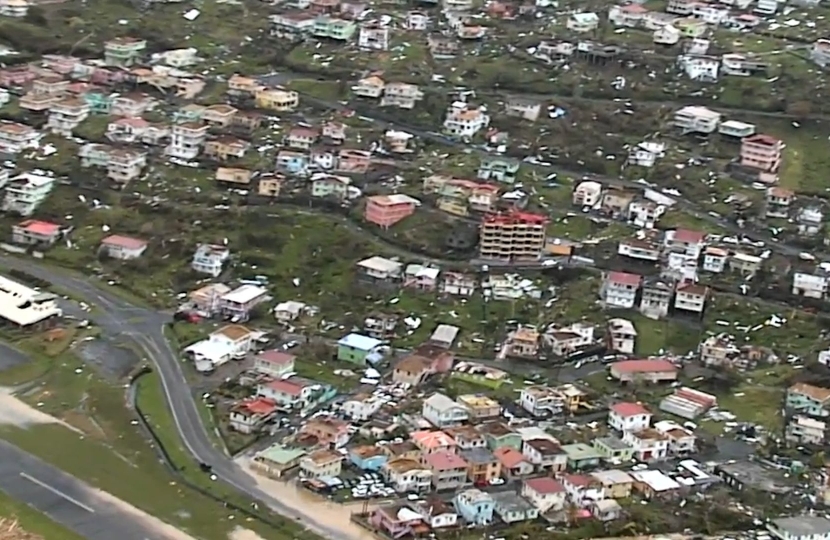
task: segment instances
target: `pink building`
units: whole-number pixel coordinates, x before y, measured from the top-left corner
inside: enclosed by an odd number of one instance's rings
[[[395,224],[414,213],[418,201],[411,197],[401,194],[396,194],[392,195],[381,195],[369,197],[367,200],[364,212],[364,219],[385,229]]]
[[[773,173],[777,171],[781,163],[781,152],[784,146],[782,141],[771,136],[762,134],[757,134],[743,139],[740,153],[741,161],[741,165],[767,172]]]

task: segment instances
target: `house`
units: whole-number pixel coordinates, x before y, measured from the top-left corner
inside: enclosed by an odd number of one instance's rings
[[[281,150],[277,153],[276,162],[276,166],[278,170],[293,174],[303,175],[307,174],[309,165],[310,165],[309,158],[306,154],[287,150]]]
[[[250,463],[253,470],[258,473],[273,479],[279,479],[288,471],[298,466],[301,459],[306,455],[305,451],[300,449],[286,448],[278,443],[275,443],[266,449],[256,453]]]
[[[338,151],[337,160],[337,165],[336,170],[340,172],[354,174],[362,174],[367,172],[372,162],[372,155],[370,151],[351,149],[342,149]]]
[[[589,508],[592,516],[596,519],[602,522],[611,521],[620,518],[623,514],[623,509],[617,501],[613,499],[603,499],[592,503]]]
[[[696,106],[687,106],[675,112],[673,122],[674,126],[680,128],[684,134],[693,133],[698,133],[707,135],[713,133],[717,128],[721,118],[721,114],[704,107]]]
[[[285,143],[289,148],[299,150],[309,150],[316,142],[320,136],[320,132],[316,129],[304,127],[295,127],[290,130],[285,139]]]
[[[648,9],[638,4],[634,3],[620,6],[620,5],[613,6],[609,9],[608,20],[615,26],[635,28],[641,25],[644,17],[648,13]]]
[[[618,352],[624,354],[633,354],[635,349],[637,332],[632,322],[625,319],[618,318],[614,318],[609,320],[607,324],[606,339],[607,344],[610,351]]]
[[[192,307],[210,317],[218,311],[219,301],[220,297],[231,290],[229,286],[219,283],[213,283],[204,286],[188,294],[188,298]]]
[[[409,435],[412,441],[420,452],[422,460],[426,455],[442,452],[455,453],[457,445],[454,439],[444,432],[436,430],[435,431],[423,430],[413,432]]]
[[[144,40],[127,37],[119,37],[106,42],[104,45],[104,61],[107,66],[128,67],[138,62],[140,57],[146,48],[146,41]]]
[[[371,471],[380,471],[388,460],[388,456],[383,451],[380,447],[373,445],[364,445],[356,447],[350,449],[348,453],[348,458],[351,463],[360,470]]]
[[[185,160],[190,160],[194,159],[198,156],[205,141],[209,129],[207,125],[194,122],[188,122],[173,126],[170,135],[170,141],[165,151],[169,156]]]
[[[651,201],[632,201],[628,209],[628,220],[636,226],[648,229],[653,229],[655,225],[665,212],[666,207]],[[656,158],[654,153],[640,149],[633,152],[638,161],[632,161],[629,155],[629,164],[652,167]],[[652,156],[645,159],[643,156]],[[647,143],[640,143],[642,145]]]
[[[597,29],[599,25],[599,16],[595,13],[589,12],[573,13],[567,18],[566,26],[568,30],[578,33],[582,33],[591,32]]]
[[[640,275],[623,272],[617,272],[614,271],[605,273],[602,286],[601,285],[600,295],[606,307],[629,309],[633,308],[635,304],[637,294],[641,285],[642,279]]]
[[[798,224],[798,232],[801,236],[810,237],[818,235],[823,228],[824,214],[820,207],[816,206],[810,206],[799,209],[795,220]]]
[[[209,158],[219,161],[227,161],[233,158],[238,159],[242,159],[250,147],[250,143],[234,137],[223,136],[206,142],[204,149],[204,155]]]
[[[288,301],[279,303],[275,306],[274,311],[275,318],[280,322],[284,323],[288,323],[297,319],[303,314],[306,308],[306,304],[296,301]]]
[[[537,120],[541,112],[542,106],[540,102],[535,100],[520,97],[512,96],[507,98],[504,106],[505,108],[504,113],[508,116],[515,117],[532,122]]]
[[[66,98],[53,103],[49,109],[49,114],[46,127],[51,133],[65,137],[70,137],[75,129],[89,116],[90,110],[89,106],[85,101],[75,98]]]
[[[430,360],[418,355],[411,354],[398,362],[393,369],[392,379],[395,383],[406,384],[412,387],[418,386],[424,382],[433,372]]]
[[[395,194],[393,195],[379,195],[368,197],[366,203],[364,211],[364,217],[365,221],[377,225],[383,229],[387,229],[414,213],[416,208],[420,203],[418,200],[403,194]]]
[[[605,214],[615,218],[628,215],[628,211],[629,205],[635,200],[635,194],[629,191],[613,187],[611,187],[603,193],[600,205],[600,211]]]
[[[504,183],[513,184],[516,180],[518,172],[520,168],[521,162],[517,160],[506,158],[497,157],[493,158],[482,158],[477,173],[477,178],[484,180],[494,180]]]
[[[121,260],[130,260],[139,258],[146,251],[148,244],[146,240],[120,235],[110,235],[102,240],[101,247],[108,257]]]
[[[702,316],[704,310],[708,292],[708,287],[703,286],[690,283],[678,284],[676,291],[674,306],[676,310],[698,314]]]
[[[694,453],[696,449],[696,437],[693,432],[670,420],[664,420],[655,423],[654,429],[663,435],[668,439],[668,455],[676,457],[679,456],[685,456]]]
[[[750,276],[756,274],[762,265],[764,260],[760,257],[739,252],[736,252],[729,260],[728,264],[731,271],[738,272],[745,276]]]
[[[230,251],[227,247],[211,244],[200,244],[194,253],[190,268],[197,272],[211,275],[215,278],[221,274],[224,263],[230,259]]]
[[[539,470],[548,470],[552,472],[561,472],[565,470],[567,466],[567,455],[562,449],[560,445],[549,439],[545,438],[537,438],[523,441],[522,448],[522,452],[526,459]]]
[[[668,456],[668,438],[654,428],[646,428],[638,431],[627,431],[623,433],[623,441],[631,446],[634,450],[634,456],[637,460],[642,462],[653,461],[664,459]]]
[[[785,408],[790,411],[815,417],[826,417],[830,416],[830,389],[825,388],[805,383],[796,383],[788,388],[785,401]]]
[[[740,161],[741,166],[747,167],[765,172],[773,173],[777,172],[781,164],[781,158],[784,145],[783,141],[774,137],[763,134],[756,134],[741,140]]]
[[[680,387],[672,394],[663,399],[660,404],[660,410],[691,420],[703,414],[713,407],[717,404],[717,398],[710,394],[686,387]]]
[[[56,295],[33,289],[4,277],[0,277],[0,318],[19,328],[32,327],[43,327],[50,326],[52,322],[63,314],[62,310],[58,307]]]
[[[257,194],[261,196],[274,198],[279,196],[282,186],[285,181],[285,176],[276,173],[260,175],[257,187]]]
[[[492,451],[494,456],[499,462],[501,467],[502,476],[507,479],[512,479],[521,478],[534,473],[534,467],[525,457],[521,452],[511,447],[505,446]]]
[[[595,448],[585,443],[572,443],[574,444],[563,445],[562,449],[567,455],[568,468],[572,470],[577,470],[599,466],[602,456]]]
[[[664,239],[664,246],[668,249],[677,251],[695,259],[699,258],[705,245],[706,233],[698,231],[694,231],[686,229],[667,230]]]
[[[493,480],[501,476],[501,463],[487,447],[479,446],[477,447],[460,450],[459,454],[467,464],[467,474],[470,481],[476,485],[486,486]]]
[[[614,463],[621,463],[629,461],[633,458],[633,448],[614,435],[599,438],[593,439],[592,444],[605,460]]]
[[[299,96],[297,92],[278,89],[264,89],[256,92],[255,97],[255,103],[258,108],[280,112],[286,112],[294,110],[299,105]]]
[[[114,116],[118,116],[128,118],[141,118],[144,113],[154,108],[156,101],[151,97],[144,94],[133,93],[124,95],[116,95],[112,98],[110,114]]]
[[[252,179],[253,175],[252,171],[242,168],[218,167],[215,176],[216,182],[232,185],[245,186],[249,185]],[[206,146],[206,154],[220,155],[223,151],[222,149],[214,148],[209,151]]]
[[[368,420],[383,407],[384,403],[382,399],[372,394],[364,393],[359,393],[352,395],[341,403],[340,411],[349,419],[353,421],[360,421],[364,422]]]
[[[318,38],[323,38],[338,41],[349,41],[354,35],[357,30],[356,24],[350,21],[326,16],[316,18],[314,24],[311,30],[312,35]]]
[[[368,363],[375,363],[379,360],[378,349],[382,346],[382,341],[355,333],[351,333],[339,340],[337,344],[337,358],[338,360],[360,365],[365,365]]]
[[[536,386],[532,385],[521,388],[519,403],[521,407],[535,417],[547,417],[559,415],[565,410],[565,397],[555,389],[544,386]]]
[[[28,219],[12,227],[12,242],[16,244],[35,246],[51,246],[57,241],[61,234],[61,229],[59,225],[50,222]]]
[[[446,502],[436,495],[432,495],[427,497],[420,505],[420,511],[423,518],[432,530],[438,529],[455,527],[458,523],[458,514],[451,505]]]
[[[830,536],[830,519],[822,516],[806,515],[801,516],[773,519],[766,525],[772,535],[781,540],[827,540]]]
[[[540,334],[535,329],[522,327],[516,330],[510,334],[504,346],[507,348],[507,354],[512,357],[529,358],[536,358],[539,350]]]
[[[460,331],[459,327],[447,324],[439,324],[430,336],[428,344],[438,348],[448,350],[454,345]]]
[[[715,273],[722,273],[725,269],[729,254],[727,250],[710,246],[705,248],[703,256],[703,262],[702,267],[704,271]]]
[[[518,494],[512,491],[505,491],[491,494],[494,504],[494,511],[504,523],[509,524],[525,521],[535,520],[539,515],[539,510],[530,502]]]
[[[381,467],[381,473],[387,483],[399,493],[406,493],[410,492],[423,493],[429,491],[432,486],[432,473],[416,460],[405,458],[391,458]]]
[[[624,433],[628,431],[640,431],[649,427],[652,419],[652,415],[641,403],[621,402],[611,406],[609,411],[608,422],[609,426],[619,432]]]
[[[667,360],[657,359],[655,360],[630,360],[618,361],[611,364],[609,370],[610,376],[622,382],[643,381],[655,383],[666,381],[673,381],[677,380],[678,370],[672,363]]]
[[[785,439],[789,442],[801,445],[813,445],[817,446],[825,444],[827,429],[827,422],[796,414],[787,423],[785,431]]]
[[[254,370],[261,374],[275,378],[282,378],[294,371],[295,361],[295,356],[287,353],[275,350],[269,350],[258,353],[254,359]]]
[[[628,498],[631,494],[634,480],[629,474],[621,470],[611,469],[613,470],[596,471],[589,474],[600,483],[606,496],[612,499],[623,499]]]
[[[830,40],[824,39],[819,39],[814,42],[810,52],[810,58],[814,63],[823,68],[830,66]]]
[[[443,272],[441,280],[439,284],[439,293],[445,295],[471,297],[478,287],[478,280],[476,276],[470,274],[466,274],[458,272]]]
[[[537,509],[540,514],[544,514],[550,511],[558,511],[563,510],[567,502],[565,489],[561,482],[551,477],[539,477],[527,479],[522,482],[521,495],[526,499]]]
[[[439,428],[454,426],[466,422],[469,418],[469,411],[464,407],[445,395],[440,393],[436,393],[424,400],[422,406],[422,416],[433,425]]]
[[[792,294],[809,298],[822,299],[827,295],[828,289],[828,277],[822,273],[810,274],[799,272],[794,272],[793,277]]]
[[[399,262],[377,256],[376,256],[357,262],[358,279],[372,286],[396,286],[400,283],[402,276],[403,265]]]
[[[490,422],[479,425],[479,429],[484,435],[489,449],[495,453],[498,449],[509,448],[520,451],[523,443],[521,435],[502,422]]]
[[[484,492],[477,489],[467,489],[456,494],[453,500],[453,503],[460,516],[468,523],[475,526],[485,526],[492,523],[495,506],[495,502],[490,494]]]
[[[347,177],[323,173],[319,173],[310,179],[312,184],[311,191],[311,196],[321,198],[331,198],[343,201],[347,199],[349,194],[349,187],[351,184],[351,179]]]
[[[321,445],[331,447],[336,449],[344,447],[348,442],[350,436],[349,429],[350,424],[337,418],[328,416],[320,416],[311,419],[304,424],[301,429],[301,433],[310,435],[315,437]]]
[[[454,440],[456,444],[456,448],[459,452],[476,448],[482,448],[486,449],[487,444],[484,435],[477,430],[473,425],[464,425],[445,429],[444,432]]]
[[[674,496],[681,487],[679,483],[659,470],[643,470],[639,471],[634,471],[630,474],[634,480],[634,489],[642,495],[646,499],[669,497]]]
[[[432,484],[434,489],[438,491],[444,490],[457,489],[463,487],[467,482],[467,473],[468,465],[464,459],[458,455],[454,453],[446,451],[441,451],[428,454],[423,457],[423,462],[432,473]]]
[[[385,82],[378,75],[371,75],[371,76],[360,79],[356,85],[352,87],[352,91],[357,97],[374,98],[379,98],[382,96],[385,86]]]
[[[476,422],[480,420],[494,418],[501,415],[501,406],[499,402],[485,395],[477,394],[464,394],[457,397],[455,401],[468,410],[470,422]]]
[[[561,477],[561,481],[565,489],[568,498],[574,506],[583,508],[589,506],[594,502],[605,498],[604,488],[600,482],[592,476],[585,474],[566,474]]]
[[[193,359],[197,371],[208,373],[213,371],[217,367],[231,360],[239,360],[244,358],[251,349],[254,341],[254,333],[241,325],[232,324],[223,327],[214,332],[206,339],[195,343],[184,349],[184,353]]]
[[[425,31],[429,27],[430,19],[426,13],[422,11],[409,11],[406,15],[406,19],[404,23],[404,28],[411,31]]]
[[[256,395],[273,400],[281,406],[295,408],[302,408],[311,403],[315,394],[320,390],[321,386],[313,381],[297,377],[292,377],[285,379],[280,379],[268,381],[261,383],[257,386]]]
[[[222,315],[235,321],[246,321],[250,316],[251,311],[258,305],[271,299],[267,290],[261,287],[250,284],[245,284],[223,295],[219,300],[219,310]]]
[[[674,293],[674,287],[662,279],[646,278],[643,283],[641,300],[639,310],[645,316],[656,320],[666,316],[668,313]]]
[[[391,82],[385,85],[382,99],[380,104],[382,107],[391,106],[409,110],[414,109],[418,102],[422,100],[424,95],[417,85],[398,82]]]
[[[379,313],[368,316],[364,320],[363,327],[364,335],[381,340],[388,340],[394,338],[396,334],[396,329],[398,326],[399,316],[390,314]]]
[[[679,30],[671,24],[666,24],[655,30],[652,35],[652,42],[659,45],[671,46],[675,45],[680,41],[681,35]]]
[[[253,398],[237,403],[231,408],[229,417],[230,427],[234,430],[245,434],[249,434],[257,432],[267,423],[273,419],[277,410],[277,404],[273,401],[262,398]]]
[[[486,113],[486,109],[482,108],[473,109],[469,108],[467,104],[462,102],[457,102],[452,104],[447,114],[443,124],[444,132],[452,136],[462,138],[472,138],[480,131],[489,126],[490,118]]]
[[[718,133],[725,136],[740,139],[753,135],[757,127],[753,124],[732,120],[721,122],[718,128]]]
[[[545,245],[547,217],[541,215],[513,210],[508,212],[490,215],[483,219],[480,227],[479,254],[482,259],[504,260],[508,261],[525,260],[538,260],[541,255]]]
[[[15,155],[26,149],[36,147],[44,134],[37,130],[27,125],[8,121],[0,120],[0,153]]]
[[[2,205],[2,211],[11,212],[26,217],[30,216],[46,198],[52,190],[56,181],[54,177],[25,172],[9,179],[5,187],[5,194]]]
[[[327,449],[319,449],[299,459],[300,477],[307,479],[315,479],[336,477],[340,475],[342,467],[343,456],[337,452]]]
[[[583,181],[577,185],[573,192],[572,199],[574,205],[582,207],[588,207],[592,208],[598,205],[602,199],[603,191],[602,184],[592,181]]]
[[[394,504],[394,505],[375,508],[368,517],[368,524],[374,530],[386,537],[394,539],[406,537],[418,537],[430,530],[421,513],[406,504]]]
[[[0,4],[0,16],[19,18],[26,17],[30,3],[29,0],[3,0]]]
[[[423,291],[433,291],[437,286],[438,278],[440,273],[440,269],[435,267],[418,264],[409,264],[404,271],[404,287],[410,288]]]

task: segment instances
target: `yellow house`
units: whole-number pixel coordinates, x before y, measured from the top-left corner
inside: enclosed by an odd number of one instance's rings
[[[586,405],[586,393],[572,384],[566,384],[555,389],[564,397],[565,407],[568,411],[573,412]]]
[[[255,100],[257,107],[270,110],[279,111],[290,111],[296,108],[299,103],[299,97],[297,92],[277,89],[266,89],[256,93]]]

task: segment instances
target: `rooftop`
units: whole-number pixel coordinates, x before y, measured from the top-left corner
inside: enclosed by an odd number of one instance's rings
[[[359,334],[355,333],[351,333],[344,337],[338,341],[338,346],[346,347],[362,351],[369,352],[381,345],[384,343],[380,340]]]

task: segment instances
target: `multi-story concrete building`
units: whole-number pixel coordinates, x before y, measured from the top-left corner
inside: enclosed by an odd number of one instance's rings
[[[685,133],[696,133],[709,134],[714,132],[717,128],[721,118],[721,114],[704,107],[694,106],[687,106],[677,111],[674,116],[674,125],[679,128]]]
[[[106,64],[110,66],[127,67],[135,65],[146,48],[146,41],[144,40],[126,37],[122,37],[105,42],[104,60]]]
[[[485,217],[481,224],[480,233],[480,256],[485,259],[490,259],[507,261],[516,260],[538,260],[545,245],[547,217],[527,212],[511,211]]]
[[[208,131],[208,126],[203,124],[193,123],[186,123],[172,126],[170,142],[166,149],[166,153],[172,157],[188,160],[194,159],[198,156],[205,141]]]
[[[0,153],[5,154],[16,154],[28,148],[32,148],[36,147],[39,141],[44,136],[41,132],[27,125],[13,122],[0,121]]]
[[[779,169],[781,162],[781,156],[784,144],[781,140],[765,134],[756,134],[742,140],[740,155],[740,162],[742,166],[748,167],[766,172],[774,173]]]
[[[52,133],[66,137],[70,137],[72,133],[89,115],[90,109],[88,104],[82,100],[75,98],[68,98],[57,102],[51,106],[48,119],[47,127]]]
[[[55,185],[55,178],[31,173],[23,173],[10,179],[6,187],[5,197],[3,201],[2,210],[16,213],[26,217],[30,216],[49,194]]]

